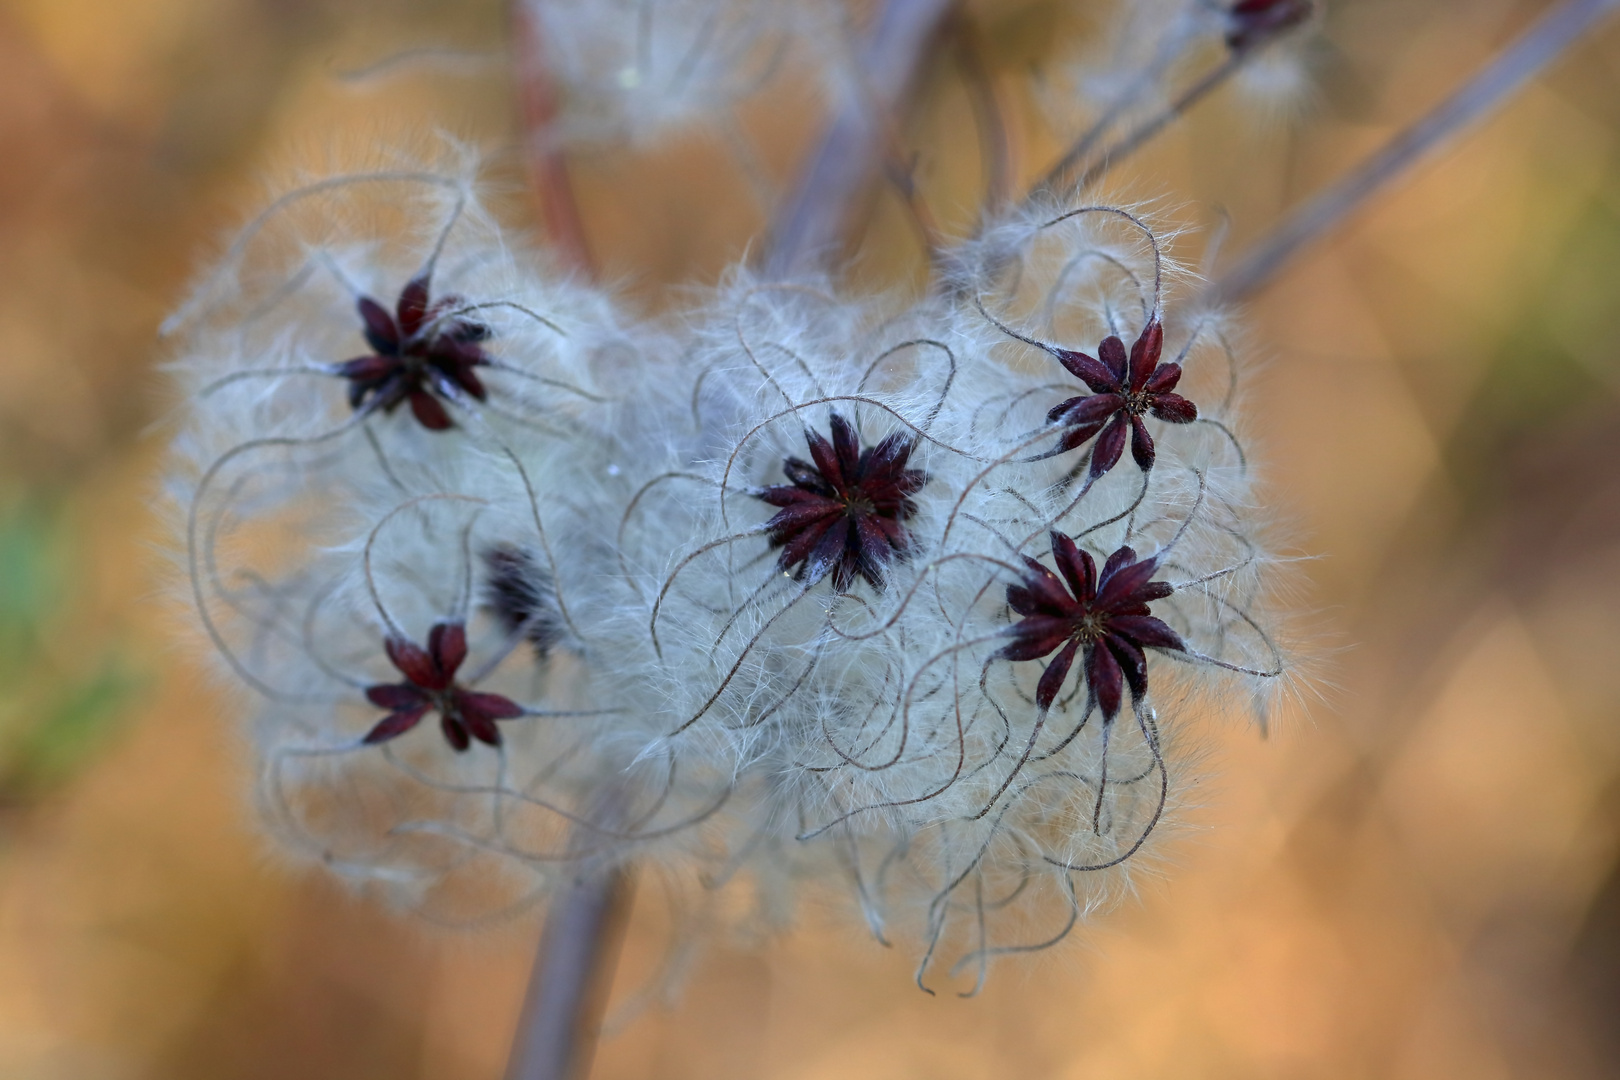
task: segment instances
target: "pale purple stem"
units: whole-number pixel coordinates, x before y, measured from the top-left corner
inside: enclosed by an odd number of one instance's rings
[[[845,237],[858,202],[878,173],[892,119],[908,96],[934,38],[953,6],[953,0],[888,0],[859,57],[861,92],[833,119],[794,193],[775,218],[762,269],[768,276],[780,277],[834,251]]]
[[[627,870],[617,869],[584,878],[555,897],[547,914],[538,955],[515,1037],[506,1080],[583,1080],[588,1074],[630,894],[631,884]]]
[[[1216,302],[1232,302],[1256,293],[1297,251],[1335,228],[1380,189],[1406,172],[1412,165],[1498,106],[1620,5],[1620,0],[1569,0],[1529,28],[1506,52],[1457,92],[1397,136],[1349,174],[1298,209],[1268,236],[1255,244],[1209,288],[1209,297]]]

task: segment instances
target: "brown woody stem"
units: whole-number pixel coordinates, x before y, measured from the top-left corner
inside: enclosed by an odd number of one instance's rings
[[[539,202],[539,211],[552,247],[568,267],[591,277],[595,273],[593,262],[565,158],[551,132],[559,109],[556,87],[545,58],[542,26],[532,7],[536,0],[512,0],[511,21],[515,76],[518,91],[524,155]]]

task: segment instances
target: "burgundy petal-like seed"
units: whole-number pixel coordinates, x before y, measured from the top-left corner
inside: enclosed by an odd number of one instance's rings
[[[1131,447],[1133,459],[1141,470],[1145,472],[1151,470],[1155,460],[1156,452],[1152,438],[1141,418],[1134,415],[1130,417],[1131,429]]]
[[[493,720],[512,719],[523,716],[525,711],[522,706],[501,695],[468,691],[459,691],[457,697],[460,710],[464,716],[474,714]]]
[[[1008,636],[1045,638],[1057,635],[1060,639],[1073,633],[1075,629],[1075,613],[1070,611],[1048,613],[1043,611],[1028,617],[1009,627],[1004,631]]]
[[[1156,395],[1169,393],[1178,384],[1183,372],[1180,365],[1172,362],[1168,362],[1159,365],[1147,381],[1144,388],[1147,393]]]
[[[1089,553],[1079,550],[1074,541],[1067,535],[1054,531],[1050,536],[1054,559],[1067,580],[1076,600],[1082,605],[1089,604],[1095,596],[1096,570],[1094,562]]]
[[[1267,37],[1301,23],[1310,15],[1312,8],[1310,0],[1239,0],[1230,10],[1231,26],[1226,36],[1227,45],[1234,50],[1246,49]]]
[[[399,361],[395,358],[373,355],[352,359],[337,366],[334,373],[343,378],[366,381],[384,378],[399,366]]]
[[[467,750],[470,744],[468,732],[461,722],[454,715],[442,714],[440,724],[441,730],[447,740],[454,750],[459,753]]]
[[[397,303],[397,313],[399,326],[403,337],[408,338],[416,334],[424,322],[428,306],[429,284],[428,276],[424,275],[411,280],[402,290]]]
[[[441,687],[448,686],[467,655],[468,651],[464,624],[459,622],[437,623],[430,631],[428,650],[434,660],[443,679]]]
[[[1036,702],[1038,707],[1044,711],[1050,708],[1067,677],[1080,644],[1078,638],[1070,640],[1046,668],[1037,684]]]
[[[785,571],[808,558],[812,551],[816,550],[826,534],[836,526],[842,526],[846,519],[840,515],[829,515],[804,527],[786,542],[779,560],[779,567]]]
[[[862,575],[875,588],[882,588],[882,568],[894,550],[889,539],[875,523],[880,520],[871,515],[862,515],[854,519],[854,532],[859,551],[859,568]]]
[[[830,428],[833,445],[843,483],[852,484],[859,481],[859,467],[860,457],[859,442],[853,429],[841,415],[835,412],[830,415]]]
[[[1094,393],[1107,393],[1118,389],[1118,378],[1101,361],[1086,354],[1068,350],[1056,349],[1053,354],[1068,371],[1087,385]]]
[[[448,377],[464,391],[477,400],[482,401],[487,400],[487,390],[483,383],[470,368],[461,368]]]
[[[1129,427],[1126,417],[1123,413],[1117,413],[1098,436],[1093,452],[1089,473],[1093,480],[1107,472],[1115,466],[1122,456]]]
[[[442,689],[445,683],[439,681],[439,674],[432,658],[427,651],[407,640],[400,638],[387,638],[385,642],[385,651],[393,664],[414,684],[425,689]]]
[[[1007,602],[1013,611],[1022,616],[1029,616],[1037,614],[1039,607],[1034,595],[1029,589],[1021,585],[1009,585],[1007,589]]]
[[[1043,636],[1035,635],[1019,637],[996,653],[998,658],[1014,662],[1038,659],[1044,657],[1060,647],[1070,636],[1071,627],[1066,625],[1054,633]]]
[[[1109,619],[1110,630],[1135,642],[1140,646],[1167,649],[1175,651],[1185,651],[1185,644],[1179,635],[1163,621],[1150,615],[1119,615]]]
[[[1136,592],[1147,584],[1157,569],[1157,562],[1153,559],[1147,559],[1133,565],[1122,568],[1100,585],[1096,602],[1097,609],[1112,610],[1122,603],[1137,603]]]
[[[774,485],[754,490],[754,496],[772,505],[780,507],[791,507],[805,505],[837,504],[828,498],[795,485]]]
[[[899,475],[896,485],[897,490],[904,496],[915,494],[925,486],[928,480],[928,476],[923,470],[904,470]],[[904,516],[908,517],[915,513],[916,506],[908,501],[902,504],[905,512]]]
[[[1175,589],[1169,582],[1151,582],[1137,590],[1135,596],[1137,600],[1145,604],[1170,596]]]
[[[870,456],[866,457],[861,479],[891,475],[901,471],[914,449],[915,443],[907,434],[894,433],[884,439],[869,451]]]
[[[836,569],[833,583],[835,588],[842,591],[852,582],[855,568],[847,564],[846,556],[851,544],[854,523],[847,517],[834,519],[806,558],[806,572],[812,581],[818,580],[830,570]]]
[[[1076,607],[1075,602],[1065,590],[1057,575],[1036,561],[1026,556],[1025,560],[1031,571],[1024,579],[1024,584],[1038,603],[1053,614],[1067,614]]]
[[[794,485],[830,498],[836,495],[835,489],[831,486],[814,465],[795,458],[786,458],[784,462],[783,469],[788,478]]]
[[[1023,618],[1003,632],[1013,641],[995,654],[995,658],[1014,662],[1041,658],[1062,646],[1067,657],[1045,669],[1037,687],[1036,704],[1044,710],[1055,700],[1076,649],[1085,648],[1086,679],[1096,703],[1109,722],[1118,713],[1126,686],[1137,700],[1147,693],[1146,647],[1185,651],[1184,642],[1165,622],[1152,616],[1147,602],[1171,595],[1172,585],[1150,580],[1158,567],[1157,558],[1139,559],[1130,545],[1122,545],[1108,559],[1099,576],[1090,557],[1069,536],[1054,530],[1050,536],[1052,555],[1069,587],[1066,591],[1055,573],[1030,556],[1022,556],[1028,569],[1018,584],[1007,587],[1008,604]]]
[[[1124,398],[1111,392],[1072,399],[1053,409],[1048,415],[1049,422],[1061,422],[1071,425],[1084,425],[1102,423],[1124,406]]]
[[[1145,327],[1133,345],[1130,354],[1130,388],[1132,392],[1141,392],[1144,388],[1158,365],[1162,350],[1163,336],[1162,324],[1154,318]]]
[[[428,696],[423,690],[412,684],[387,684],[368,687],[365,692],[366,698],[373,704],[389,710],[403,710],[421,706],[426,706],[429,702]]]
[[[1123,673],[1116,659],[1108,648],[1098,645],[1087,647],[1086,670],[1088,684],[1106,721],[1111,721],[1119,711],[1123,690]]]
[[[843,508],[839,503],[813,496],[808,500],[799,502],[781,510],[766,523],[767,532],[789,536],[825,518],[840,514]]]
[[[369,297],[361,297],[357,302],[357,307],[364,323],[365,334],[370,342],[379,352],[397,355],[400,342],[400,334],[393,318],[384,307]]]
[[[1141,648],[1133,642],[1118,634],[1110,633],[1099,643],[1098,648],[1106,647],[1120,667],[1134,698],[1139,699],[1146,695],[1146,658]]]
[[[1110,335],[1099,344],[1099,358],[1107,367],[1113,377],[1113,389],[1119,391],[1126,389],[1128,374],[1128,357],[1124,343],[1118,336]]]
[[[362,741],[366,744],[378,744],[392,739],[414,728],[420,721],[427,711],[427,704],[412,709],[393,713],[385,717],[370,729]]]
[[[1197,409],[1195,404],[1189,400],[1176,394],[1159,394],[1154,397],[1150,410],[1155,417],[1170,423],[1189,423],[1197,418]]]
[[[1103,429],[1104,423],[1092,424],[1066,429],[1060,438],[1058,448],[1059,452],[1070,450],[1082,445],[1098,434]]]
[[[425,390],[414,390],[410,395],[410,402],[413,414],[418,421],[427,429],[437,431],[447,430],[453,426],[451,419],[440,402]]]
[[[1060,402],[1049,410],[1046,418],[1048,423],[1058,423],[1072,410],[1084,402],[1096,399],[1094,395],[1079,395]]]
[[[499,747],[502,743],[502,735],[492,719],[479,713],[463,711],[460,715],[461,723],[472,737],[489,745]]]
[[[1099,587],[1106,585],[1120,569],[1138,562],[1136,552],[1128,545],[1123,545],[1109,556],[1104,565],[1099,578]]]
[[[816,469],[824,483],[831,485],[835,490],[842,491],[845,483],[834,448],[828,440],[812,429],[806,429],[806,438]]]

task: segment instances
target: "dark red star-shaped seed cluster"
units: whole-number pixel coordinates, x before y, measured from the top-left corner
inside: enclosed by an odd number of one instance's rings
[[[1233,50],[1242,50],[1251,47],[1267,37],[1291,28],[1303,22],[1312,13],[1312,3],[1308,0],[1239,0],[1230,8],[1226,43]]]
[[[926,484],[925,472],[905,468],[916,442],[899,432],[862,451],[855,430],[836,412],[830,416],[831,441],[807,427],[805,435],[814,464],[789,457],[782,467],[791,484],[766,487],[753,493],[763,501],[782,508],[765,526],[773,547],[783,547],[779,565],[784,572],[797,567],[794,578],[817,580],[831,571],[835,589],[847,590],[857,573],[875,588],[881,589],[885,564],[906,554],[911,542],[905,523],[918,509],[910,497]]]
[[[1068,426],[1054,453],[1072,450],[1097,436],[1089,471],[1093,480],[1110,470],[1120,460],[1129,430],[1133,458],[1143,471],[1151,469],[1155,459],[1154,442],[1142,418],[1145,413],[1170,423],[1189,423],[1197,418],[1196,404],[1173,392],[1183,371],[1175,362],[1160,363],[1163,341],[1162,324],[1155,318],[1146,325],[1127,355],[1122,339],[1113,335],[1101,341],[1097,358],[1074,351],[1043,345],[1069,372],[1084,382],[1095,393],[1067,399],[1050,410],[1047,420]]]
[[[443,734],[455,751],[466,751],[472,737],[492,746],[501,746],[502,736],[494,721],[522,716],[525,709],[503,696],[466,690],[455,683],[454,676],[468,654],[464,623],[446,621],[431,628],[426,650],[403,638],[388,638],[384,645],[390,661],[407,677],[404,683],[375,685],[366,689],[366,696],[373,704],[392,711],[372,728],[363,741],[369,744],[383,743],[413,729],[430,709],[439,713]]]
[[[1078,651],[1084,650],[1085,678],[1104,720],[1111,721],[1120,709],[1125,684],[1137,700],[1147,692],[1145,648],[1185,651],[1185,644],[1175,631],[1150,613],[1149,603],[1171,595],[1172,585],[1151,580],[1158,568],[1156,559],[1138,560],[1133,548],[1122,546],[1107,559],[1099,578],[1093,559],[1066,534],[1051,533],[1052,553],[1063,579],[1033,558],[1024,557],[1027,568],[1022,584],[1007,587],[1007,603],[1022,619],[1006,631],[1015,640],[998,653],[999,658],[1014,661],[1035,660],[1061,649],[1040,678],[1035,699],[1041,710],[1049,709],[1063,686]]]
[[[460,297],[446,296],[429,303],[429,277],[425,273],[409,282],[400,293],[394,314],[368,296],[357,301],[365,338],[375,353],[339,364],[336,374],[350,380],[348,395],[352,408],[359,409],[372,397],[374,406],[390,413],[407,399],[416,419],[426,428],[439,432],[454,426],[440,399],[449,395],[453,386],[481,401],[487,398],[487,390],[472,369],[491,362],[479,345],[491,334],[483,323],[446,315],[465,303]]]

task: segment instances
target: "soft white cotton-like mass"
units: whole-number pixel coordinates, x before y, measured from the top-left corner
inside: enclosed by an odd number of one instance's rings
[[[1206,691],[1263,687],[1284,669],[1263,605],[1267,560],[1236,414],[1241,371],[1223,315],[1187,304],[1189,277],[1168,258],[1172,230],[1119,206],[1076,207],[1010,218],[950,254],[947,287],[923,299],[849,295],[830,280],[761,281],[741,266],[676,317],[638,320],[603,292],[551,273],[482,210],[471,170],[425,169],[323,178],[280,197],[244,231],[173,321],[177,376],[187,394],[172,479],[185,533],[187,590],[228,675],[251,691],[262,804],[289,847],[442,919],[465,923],[524,906],[589,867],[632,862],[663,874],[691,909],[734,922],[785,918],[801,890],[841,890],[877,936],[912,943],[922,983],[954,975],[976,986],[993,956],[1050,945],[1119,891],[1184,793],[1192,767],[1191,702]],[[1127,544],[1162,583],[1150,613],[1173,631],[1108,691],[1094,684],[1101,629],[1063,629],[1074,664],[1055,687],[1041,683],[1056,654],[1014,658],[1020,620],[1008,589],[1055,568],[1056,532],[1103,565]],[[1137,441],[1106,470],[1062,402],[1096,395],[1058,357],[1066,351],[1096,358],[1158,333],[1196,415],[1169,422],[1126,402],[1154,452],[1148,469]]]

